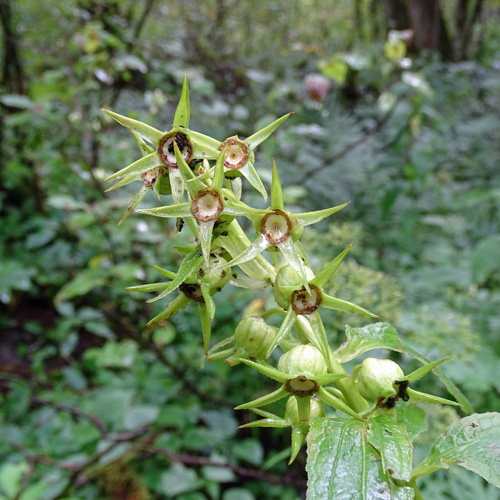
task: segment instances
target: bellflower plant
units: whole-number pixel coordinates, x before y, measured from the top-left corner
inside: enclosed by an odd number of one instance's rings
[[[474,414],[469,401],[438,367],[450,357],[431,362],[406,345],[391,325],[376,321],[363,328],[346,328],[347,341],[333,349],[321,317],[323,309],[361,314],[377,320],[377,315],[342,298],[328,295],[324,290],[347,255],[352,244],[322,269],[313,269],[300,241],[304,227],[318,223],[347,206],[346,202],[311,212],[292,212],[285,207],[277,166],[273,160],[270,205],[266,209],[253,208],[241,200],[243,178],[267,200],[266,189],[255,168],[257,147],[290,117],[290,112],[243,140],[234,135],[222,141],[190,129],[190,107],[188,85],[185,79],[171,129],[165,132],[111,111],[104,111],[130,131],[143,157],[107,177],[106,181],[117,181],[108,191],[139,181],[141,185],[122,217],[145,215],[176,220],[178,230],[185,223],[192,234],[193,244],[178,248],[185,256],[175,272],[153,265],[161,277],[159,282],[129,286],[128,291],[158,293],[150,302],[164,299],[174,292],[178,294],[149,324],[158,324],[195,302],[200,316],[203,349],[209,361],[225,360],[234,369],[255,370],[277,383],[269,393],[237,406],[237,410],[250,410],[261,418],[245,423],[242,427],[290,427],[292,436],[290,463],[295,459],[307,441],[308,500],[369,499],[422,500],[416,480],[439,469],[455,464],[468,468],[500,488],[500,414]],[[216,312],[215,295],[228,285],[258,290],[271,288],[275,304],[258,316],[243,317],[233,335],[211,346],[212,325]],[[414,468],[411,439],[424,429],[425,408],[428,403],[453,405],[468,416],[452,424],[436,442],[425,460]],[[364,356],[367,352],[381,349],[396,351],[416,359],[423,365],[408,375],[392,360]],[[431,372],[440,379],[455,401],[422,392],[409,386]],[[153,191],[162,204],[158,207],[139,207],[149,191]],[[240,226],[241,216],[252,222],[256,235],[250,239]],[[268,322],[271,315],[280,315],[284,318],[278,328]],[[271,412],[269,406],[280,412],[276,402],[286,399],[286,404],[281,415]],[[344,365],[361,357],[351,374]]]

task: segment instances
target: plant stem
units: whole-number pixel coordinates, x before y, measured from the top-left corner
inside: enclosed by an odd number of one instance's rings
[[[366,411],[369,407],[368,402],[360,395],[356,385],[352,377],[349,376],[338,380],[336,384],[343,394],[348,405],[357,412],[361,412]],[[328,353],[329,355],[327,361],[329,369],[332,373],[347,373],[336,357],[330,346],[328,344]],[[325,329],[319,314],[317,314],[315,321],[315,325],[319,329],[318,334],[327,342],[327,337]]]
[[[228,235],[220,239],[222,245],[230,254],[233,258],[237,256],[249,247],[251,243],[239,224],[236,219],[228,226]],[[273,266],[261,255],[259,255],[250,261],[245,263],[239,264],[239,266],[247,275],[256,280],[261,281],[265,281],[274,280],[276,272]]]

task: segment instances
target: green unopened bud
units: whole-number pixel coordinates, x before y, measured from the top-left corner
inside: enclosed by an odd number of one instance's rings
[[[277,273],[273,290],[274,297],[278,305],[284,309],[288,309],[290,305],[292,296],[294,292],[293,288],[300,290],[302,287],[302,279],[294,268],[288,264],[280,268]],[[310,269],[311,268],[306,267],[307,280],[313,279],[314,275]]]
[[[226,267],[227,261],[215,252],[210,255],[208,267],[204,262],[198,270],[196,279],[203,285],[209,285],[211,294],[221,290],[228,282],[231,276],[231,268]]]
[[[325,416],[325,411],[323,403],[313,397],[305,398],[298,398],[293,396],[288,399],[285,409],[285,419],[292,428],[291,451],[289,465],[295,460],[302,446],[309,431],[310,423],[317,418]]]
[[[379,398],[387,398],[398,395],[393,383],[404,378],[404,374],[401,368],[394,362],[388,359],[367,358],[361,364],[359,372],[359,377],[358,388],[361,395],[369,401],[374,402]]]
[[[278,363],[278,370],[289,375],[290,378],[285,382],[285,389],[290,393],[302,397],[309,396],[317,392],[320,387],[318,383],[314,380],[316,376],[326,374],[328,370],[327,365],[321,352],[314,346],[309,344],[305,345],[299,345],[282,355]]]
[[[267,323],[263,318],[256,316],[244,318],[236,328],[234,335],[235,346],[237,350],[235,357],[244,357],[251,360],[265,359],[266,354],[272,343],[276,335],[277,329]]]

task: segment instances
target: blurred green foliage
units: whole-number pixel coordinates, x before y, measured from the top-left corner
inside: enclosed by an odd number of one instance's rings
[[[233,413],[232,407],[272,388],[262,377],[249,377],[246,367],[203,362],[198,318],[188,310],[152,331],[144,325],[164,304],[146,304],[142,296],[127,293],[124,287],[156,280],[152,264],[173,269],[179,263],[172,246],[190,241],[154,218],[129,217],[119,228],[115,227],[135,188],[104,194],[103,178],[138,156],[133,141],[98,110],[103,106],[168,129],[184,72],[189,75],[194,127],[221,139],[235,132],[244,136],[290,110],[296,115],[259,149],[256,167],[269,184],[271,157],[280,165],[287,206],[305,211],[353,201],[331,224],[306,232],[303,241],[317,270],[354,240],[353,250],[339,270],[330,292],[340,298],[362,304],[396,326],[409,343],[429,357],[458,356],[442,369],[470,398],[477,411],[500,411],[500,180],[498,164],[500,148],[500,39],[498,2],[486,2],[491,16],[482,21],[483,42],[475,60],[445,64],[432,54],[407,55],[397,40],[392,47],[365,5],[365,23],[374,33],[356,31],[351,2],[285,1],[132,2],[94,0],[38,2],[20,0],[11,4],[26,92],[0,91],[0,430],[0,499],[42,500],[255,499],[297,500],[305,491],[304,455],[289,469],[286,462],[289,434],[280,430],[237,429],[250,415]],[[462,470],[422,480],[422,493],[429,498],[496,498],[496,493]],[[231,334],[249,302],[258,310],[260,297],[257,292],[223,290],[212,330],[216,342]],[[360,326],[353,314],[330,314],[325,319],[330,337],[342,343],[344,323]],[[434,435],[456,417],[454,409],[434,410],[426,423]],[[410,359],[398,359],[406,373]]]

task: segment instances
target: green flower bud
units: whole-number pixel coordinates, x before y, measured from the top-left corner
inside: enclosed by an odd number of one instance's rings
[[[328,370],[327,365],[321,352],[314,346],[309,344],[305,345],[299,345],[282,355],[278,363],[278,370],[289,375],[290,378],[285,382],[285,387],[286,391],[297,396],[303,397],[312,395],[319,390],[319,384],[314,380],[316,376],[326,374]]]
[[[361,364],[359,372],[359,377],[358,388],[361,395],[369,401],[374,402],[379,398],[388,398],[397,395],[397,391],[394,387],[394,382],[405,377],[401,368],[394,362],[388,359],[367,358]]]
[[[294,268],[290,265],[285,265],[280,268],[277,273],[273,290],[275,300],[279,306],[285,309],[289,308],[294,291],[289,289],[285,290],[282,288],[296,287],[299,291],[302,287],[302,279]],[[310,269],[311,268],[306,267],[307,279],[313,279],[314,275]]]
[[[260,359],[265,359],[266,354],[276,335],[277,329],[269,324],[262,318],[258,316],[244,318],[237,326],[234,335],[234,340],[237,351],[235,357],[244,357],[251,360]]]
[[[221,289],[227,284],[231,276],[231,268],[225,267],[227,263],[226,259],[215,253],[211,253],[209,260],[209,265],[207,266],[203,263],[198,272],[198,276],[201,283],[209,286],[212,294]]]

